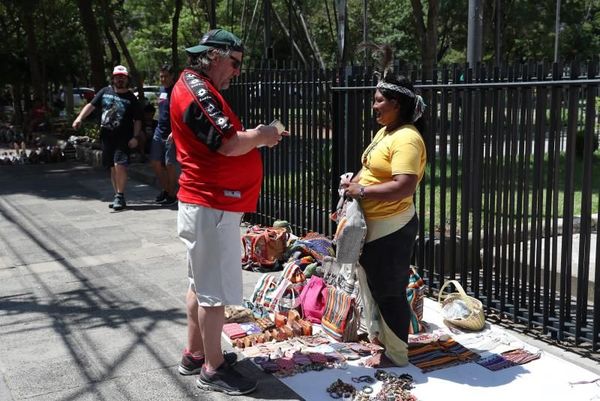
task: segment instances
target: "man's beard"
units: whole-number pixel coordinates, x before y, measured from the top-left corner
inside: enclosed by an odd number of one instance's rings
[[[126,81],[123,81],[119,80],[114,82],[115,88],[119,89],[123,89],[127,87],[126,85]]]

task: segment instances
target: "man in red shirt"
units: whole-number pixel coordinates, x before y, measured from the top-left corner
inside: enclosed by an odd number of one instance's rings
[[[199,373],[197,387],[235,395],[246,394],[256,389],[256,381],[242,376],[232,366],[236,360],[236,354],[222,354],[221,333],[224,322],[224,305],[242,304],[242,278],[240,236],[239,226],[243,212],[255,212],[262,179],[262,159],[257,147],[266,146],[273,147],[281,140],[283,132],[272,126],[260,125],[253,129],[245,130],[240,121],[220,93],[240,71],[244,50],[240,39],[226,30],[214,29],[205,34],[198,45],[186,49],[190,62],[172,89],[170,110],[172,133],[181,169],[179,184],[178,234],[187,247],[188,273],[190,284],[186,297],[187,304],[188,340],[178,371],[185,376]]]

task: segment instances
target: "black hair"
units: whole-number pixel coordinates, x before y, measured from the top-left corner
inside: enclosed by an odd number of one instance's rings
[[[387,99],[391,100],[392,99],[397,101],[400,109],[399,121],[401,125],[408,124],[413,124],[423,136],[425,129],[425,122],[423,116],[419,117],[416,121],[413,121],[416,103],[416,96],[412,96],[412,97],[394,90],[383,88],[378,88],[379,92]],[[411,81],[406,77],[402,75],[394,75],[390,70],[380,81],[405,88],[416,95],[414,87]]]
[[[378,67],[379,71],[374,72],[379,82],[397,86],[406,89],[406,92],[379,87],[378,89],[385,98],[391,100],[396,100],[400,109],[399,121],[401,125],[408,124],[413,124],[424,138],[425,126],[424,118],[421,116],[415,121],[413,121],[417,99],[417,95],[411,81],[406,77],[402,75],[395,75],[393,69],[393,50],[390,45],[385,44],[379,45],[368,42],[364,42],[359,45],[359,48],[365,48],[373,50],[373,55],[379,58]]]

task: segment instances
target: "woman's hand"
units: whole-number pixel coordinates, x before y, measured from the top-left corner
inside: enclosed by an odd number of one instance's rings
[[[355,199],[362,199],[364,196],[364,189],[365,187],[355,182],[350,182],[348,183],[344,183],[341,185],[344,190],[344,195]]]

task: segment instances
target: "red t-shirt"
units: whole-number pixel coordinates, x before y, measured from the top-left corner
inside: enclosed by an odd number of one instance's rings
[[[220,210],[238,212],[255,212],[262,181],[262,162],[259,150],[254,149],[241,156],[226,156],[217,152],[223,141],[231,137],[243,129],[241,122],[207,77],[200,75],[193,71],[185,69],[172,89],[170,109],[172,133],[176,148],[177,159],[181,165],[178,198],[183,202],[196,204]]]

